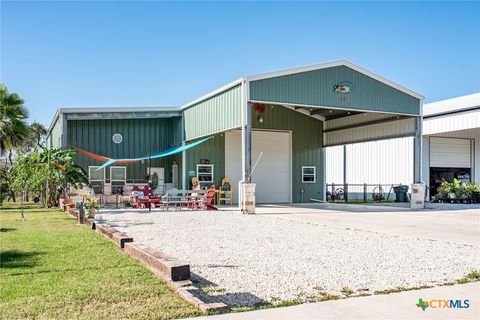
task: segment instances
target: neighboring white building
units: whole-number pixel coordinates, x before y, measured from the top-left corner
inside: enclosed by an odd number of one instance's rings
[[[436,184],[443,178],[450,181],[456,178],[480,183],[480,92],[469,95],[423,105],[423,131],[422,174],[423,180],[428,186],[433,188],[432,196],[435,192]],[[413,181],[413,137],[395,139],[353,144],[342,146],[326,148],[326,183],[343,184],[345,180],[348,184],[405,184],[410,185]],[[346,150],[346,165],[344,169],[344,150]],[[346,171],[346,179],[343,178]]]
[[[423,152],[422,157],[423,179],[432,189],[432,195],[442,177],[450,182],[454,178],[480,183],[480,93],[468,95],[424,105],[423,114]]]

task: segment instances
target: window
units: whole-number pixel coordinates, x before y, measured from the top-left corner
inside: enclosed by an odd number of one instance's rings
[[[316,167],[314,166],[302,166],[302,183],[315,183],[316,181]]]
[[[89,181],[104,181],[105,179],[105,168],[101,168],[103,169],[97,171],[97,169],[100,167],[98,166],[89,166]]]
[[[110,169],[110,173],[111,191],[113,195],[115,195],[119,194],[123,195],[123,190],[126,180],[126,167],[122,166],[111,166]]]
[[[126,181],[126,167],[122,166],[111,166],[110,169],[110,180],[113,181]]]
[[[213,183],[214,179],[214,165],[210,164],[197,164],[197,177],[200,183],[200,184],[205,183]]]

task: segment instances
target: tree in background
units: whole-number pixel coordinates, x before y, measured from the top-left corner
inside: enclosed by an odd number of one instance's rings
[[[35,151],[27,155],[19,154],[14,164],[10,169],[8,173],[10,182],[10,186],[14,191],[21,192],[21,211],[22,219],[25,220],[23,202],[26,193],[31,192],[42,193],[48,177],[48,165],[41,161],[41,155]]]
[[[26,153],[34,151],[43,151],[46,147],[46,143],[45,138],[46,140],[47,129],[41,124],[35,121],[28,126],[28,135],[20,146],[16,149],[21,152]]]
[[[25,121],[28,116],[28,112],[24,106],[24,101],[15,93],[10,93],[5,85],[0,85],[0,156],[8,153],[8,159],[0,158],[0,205],[4,198],[5,192],[10,193],[11,198],[15,201],[15,192],[22,192],[22,216],[24,220],[23,209],[23,203],[25,196],[32,192],[42,196],[48,206],[57,205],[61,195],[67,195],[69,187],[82,188],[84,184],[88,184],[88,179],[84,170],[74,163],[73,159],[76,153],[72,150],[64,150],[60,148],[46,149],[45,140],[47,130],[41,123],[33,122],[30,126]],[[48,198],[46,194],[46,188],[48,182]]]
[[[8,150],[8,162],[6,158],[0,169],[2,171],[2,175],[5,176],[9,166],[13,166],[13,161],[14,149],[24,143],[25,140],[29,134],[29,128],[25,120],[28,116],[28,112],[24,105],[24,101],[15,93],[10,93],[5,85],[0,84],[0,156],[4,155]],[[11,189],[9,195],[15,202],[15,194]],[[3,180],[2,187],[8,187],[7,180]]]
[[[74,163],[74,157],[76,153],[73,149],[62,150],[61,148],[54,148],[50,149],[45,149],[41,156],[41,161],[48,165],[48,206],[54,206],[58,205],[60,196],[67,196],[70,187],[77,189],[83,188],[83,185],[88,184],[88,177],[85,171],[78,165]]]
[[[28,116],[28,112],[24,105],[24,101],[15,93],[10,93],[5,85],[0,85],[0,154],[6,153],[5,152],[21,145],[29,135],[29,128],[25,120]],[[10,157],[10,164],[12,164],[11,155]]]
[[[22,193],[21,201],[22,213],[22,219],[24,219],[23,210],[23,200],[26,193],[31,192],[42,196],[50,207],[58,204],[60,196],[67,195],[69,187],[78,188],[83,188],[83,185],[88,183],[88,179],[84,170],[79,166],[73,162],[75,151],[70,149],[65,151],[60,148],[54,148],[52,149],[45,149],[41,154],[37,151],[33,151],[27,155],[20,153],[13,165],[8,171],[9,187],[15,191]],[[48,199],[45,193],[48,181]]]
[[[0,207],[2,206],[3,202],[8,196],[10,193],[9,181],[9,177],[6,171],[0,168]]]

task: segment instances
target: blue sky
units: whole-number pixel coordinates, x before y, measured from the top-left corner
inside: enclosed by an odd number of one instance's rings
[[[480,28],[478,24],[480,6],[479,2],[335,2],[257,2],[239,3],[233,2],[179,3],[157,2],[1,2],[1,82],[25,99],[31,118],[48,125],[57,107],[85,106],[180,105],[242,76],[341,59],[345,59],[424,95],[429,102],[480,91]]]

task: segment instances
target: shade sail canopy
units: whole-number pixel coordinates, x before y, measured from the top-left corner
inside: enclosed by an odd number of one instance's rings
[[[178,153],[185,151],[203,143],[213,138],[213,136],[204,138],[189,144],[169,148],[157,153],[138,158],[116,159],[110,158],[100,155],[95,154],[86,150],[80,148],[76,146],[72,146],[76,151],[86,156],[99,161],[104,162],[97,170],[99,170],[113,164],[123,164],[137,162],[144,160],[160,158],[169,156]]]

